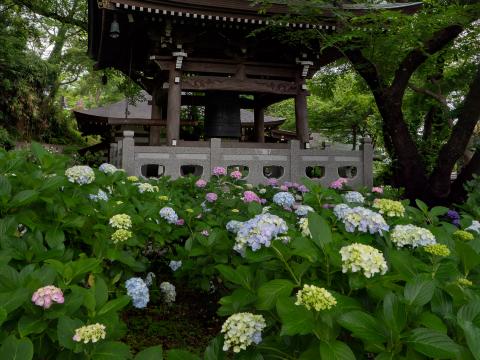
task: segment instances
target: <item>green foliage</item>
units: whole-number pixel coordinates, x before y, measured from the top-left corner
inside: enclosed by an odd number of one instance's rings
[[[123,284],[129,277],[143,277],[151,270],[157,276],[150,290],[151,299],[157,299],[157,284],[169,278],[176,286],[208,291],[219,301],[218,316],[225,317],[244,311],[262,315],[266,321],[261,343],[231,357],[237,359],[271,358],[304,359],[362,359],[373,356],[384,359],[440,358],[477,359],[480,328],[479,282],[480,235],[473,231],[474,239],[467,242],[452,235],[457,228],[445,220],[446,207],[429,208],[420,200],[414,208],[405,203],[406,217],[385,218],[389,225],[412,224],[429,229],[439,242],[451,250],[450,256],[438,257],[429,254],[421,248],[396,248],[387,232],[383,235],[349,231],[326,205],[342,202],[342,194],[304,180],[310,191],[302,195],[293,188],[289,189],[304,204],[315,209],[307,215],[311,235],[303,236],[295,213],[273,203],[272,199],[278,188],[260,185],[252,190],[266,198],[269,208],[242,200],[243,192],[250,188],[241,180],[234,180],[229,177],[214,177],[203,190],[195,186],[196,178],[188,177],[173,181],[164,178],[149,181],[158,191],[140,193],[137,183],[120,171],[110,175],[95,170],[95,181],[82,186],[68,181],[64,173],[70,159],[49,153],[35,143],[29,152],[0,152],[0,269],[0,322],[2,326],[0,354],[4,357],[18,354],[27,359],[81,358],[102,359],[199,359],[198,355],[179,349],[170,349],[156,345],[133,356],[128,346],[122,342],[128,331],[120,315],[131,305]],[[246,221],[263,211],[278,215],[288,224],[288,241],[273,240],[271,244],[254,251],[248,248],[243,256],[233,250],[236,236],[225,229],[230,220]],[[388,265],[388,273],[367,278],[358,272],[343,271],[340,248],[353,242],[372,246],[381,251]],[[301,304],[297,295],[304,285],[322,287],[331,293],[336,302],[331,308],[318,311]],[[66,300],[45,310],[31,302],[32,294],[45,285],[54,285],[62,290]],[[106,338],[92,345],[73,341],[75,329],[95,322],[106,325]],[[128,214],[132,221],[132,237],[124,242],[114,244],[109,219],[116,214]],[[223,336],[211,340],[203,355],[205,359],[230,358],[223,350]],[[159,210],[166,206],[172,207],[184,221],[184,225],[170,224],[159,216]],[[219,192],[218,201],[203,204],[207,192]],[[109,196],[107,201],[89,199],[102,188]],[[171,260],[182,260],[182,267],[174,272],[167,266]],[[372,208],[374,194],[365,191],[365,207]],[[170,327],[159,324],[155,332],[169,331]],[[463,216],[461,223],[468,224],[472,214]]]

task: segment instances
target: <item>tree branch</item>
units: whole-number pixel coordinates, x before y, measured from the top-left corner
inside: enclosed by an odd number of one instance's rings
[[[46,17],[56,20],[64,24],[68,24],[76,26],[84,30],[84,31],[88,31],[88,25],[86,21],[83,21],[72,16],[65,16],[51,10],[44,6],[40,5],[36,1],[20,0],[12,0],[17,4],[25,7],[34,13]]]
[[[464,100],[462,109],[459,115],[458,120],[452,130],[451,136],[445,145],[441,149],[437,161],[436,167],[431,176],[433,186],[434,190],[444,191],[447,185],[443,179],[449,177],[452,170],[455,164],[465,151],[476,125],[480,119],[480,107],[477,105],[480,98],[480,64],[474,79]],[[480,152],[478,150],[476,154]]]
[[[395,73],[394,79],[391,86],[392,92],[397,93],[402,97],[404,93],[412,75],[420,65],[422,65],[428,58],[430,56],[441,50],[461,33],[464,29],[464,27],[460,25],[450,25],[434,33],[432,37],[424,43],[422,47],[416,48],[409,52],[400,64]]]
[[[362,50],[358,48],[354,48],[345,50],[344,49],[344,53],[353,66],[366,82],[374,94],[380,92],[384,89],[385,85],[379,72],[374,63],[373,63],[363,55]]]
[[[426,95],[432,98],[438,102],[443,106],[448,108],[448,105],[446,97],[441,94],[438,94],[430,90],[425,88],[421,88],[416,86],[409,82],[408,86],[410,89],[418,93]]]

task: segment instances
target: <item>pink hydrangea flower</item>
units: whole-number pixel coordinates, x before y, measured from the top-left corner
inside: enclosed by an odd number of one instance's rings
[[[297,187],[297,190],[302,193],[306,193],[310,191],[308,189],[305,185],[301,185]]]
[[[261,203],[261,200],[259,196],[252,191],[245,191],[243,194],[243,200],[245,203],[256,202]]]
[[[204,230],[200,233],[204,236],[209,236],[209,231],[208,230]]]
[[[234,179],[239,180],[242,178],[242,173],[240,171],[236,170],[234,171],[229,175]]]
[[[207,185],[207,181],[203,180],[204,179],[200,179],[196,181],[195,185],[199,188],[203,188]]]
[[[336,207],[335,206],[334,204],[330,204],[326,203],[322,205],[322,208],[328,209]]]
[[[215,202],[218,198],[218,195],[215,193],[207,193],[206,196],[206,200],[211,203]]]
[[[64,296],[62,290],[52,285],[50,285],[37,289],[32,296],[32,301],[38,306],[42,307],[46,309],[50,308],[54,301],[55,302],[60,304],[64,304]]]
[[[383,194],[383,187],[373,187],[372,190],[373,193],[376,193]]]
[[[281,191],[288,191],[289,190],[288,186],[284,185],[281,185],[280,188]]]
[[[227,170],[223,167],[214,167],[213,171],[213,175],[218,176],[225,176],[227,174]]]
[[[283,185],[288,188],[293,187],[295,187],[294,184],[295,183],[289,182],[284,182],[284,183]]]
[[[176,225],[181,226],[183,226],[185,224],[185,220],[181,218],[176,221]]]
[[[278,179],[274,178],[271,178],[267,179],[267,185],[273,186],[277,186],[278,184]]]
[[[345,184],[349,181],[348,180],[347,178],[342,178],[342,177],[332,182],[329,187],[333,189],[342,189],[344,184]]]

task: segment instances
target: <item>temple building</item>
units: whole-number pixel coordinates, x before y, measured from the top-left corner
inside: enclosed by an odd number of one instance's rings
[[[136,147],[133,133],[127,131],[125,139],[111,146],[111,158],[129,171],[141,175],[142,162],[153,161],[167,170],[163,173],[174,177],[182,175],[179,169],[184,161],[199,162],[206,157],[185,155],[207,146],[233,149],[230,156],[220,149],[221,159],[214,159],[211,150],[207,161],[198,166],[227,165],[232,162],[245,163],[259,171],[249,171],[251,182],[260,182],[266,173],[260,167],[287,165],[280,177],[285,180],[300,179],[311,165],[326,169],[335,167],[333,154],[309,154],[309,131],[307,113],[307,81],[323,66],[342,57],[335,48],[320,50],[320,45],[301,41],[282,41],[280,33],[295,29],[314,29],[327,32],[336,32],[337,20],[334,7],[326,7],[322,16],[314,23],[278,21],[276,16],[287,14],[287,7],[278,3],[261,12],[250,1],[240,0],[89,0],[89,55],[96,61],[96,69],[111,67],[122,71],[151,95],[151,112],[148,125],[148,146]],[[283,144],[265,144],[265,109],[273,104],[293,97],[295,105],[296,131],[289,148],[300,156],[295,162],[290,155],[273,155]],[[189,106],[202,107],[203,134],[200,141],[191,141],[182,136],[182,109]],[[351,161],[360,168],[356,175],[359,185],[371,182],[366,173],[372,169],[356,162],[356,155],[349,155],[337,157],[350,165]],[[414,12],[422,3],[381,4],[375,8]],[[252,134],[247,137],[242,135],[242,115],[245,109],[253,113]],[[343,9],[357,13],[372,11],[372,5],[343,4]],[[323,170],[322,182],[339,176],[337,167],[334,174]],[[133,153],[127,156],[122,142],[134,146]],[[274,21],[275,27],[265,27]],[[202,171],[203,176],[208,176],[209,171]],[[122,125],[133,125],[124,121]]]

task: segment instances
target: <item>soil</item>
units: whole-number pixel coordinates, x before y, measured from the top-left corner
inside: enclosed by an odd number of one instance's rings
[[[218,300],[216,296],[185,288],[177,288],[176,302],[171,305],[166,305],[159,296],[151,293],[151,301],[146,309],[129,309],[123,313],[122,317],[128,328],[128,333],[123,340],[129,345],[134,353],[138,352],[150,346],[161,345],[164,350],[181,348],[195,353],[199,355],[203,353],[211,339],[218,335],[223,321],[215,314],[218,307]]]

